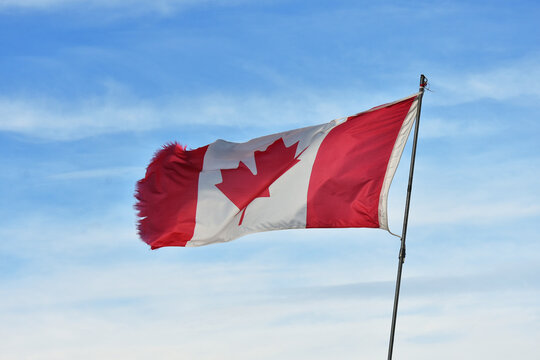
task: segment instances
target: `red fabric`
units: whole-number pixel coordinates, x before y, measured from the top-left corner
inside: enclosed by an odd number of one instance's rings
[[[390,156],[404,119],[415,99],[413,97],[389,106],[350,117],[343,123],[331,130],[322,142],[316,157],[310,179],[308,191],[306,228],[362,227],[379,228],[378,205],[383,182]]]
[[[285,146],[283,138],[279,138],[275,142],[268,146],[266,150],[253,152],[257,170],[256,176],[241,160],[237,168],[233,169],[221,169],[222,182],[216,185],[240,210],[245,209],[256,197],[269,197],[270,195],[268,187],[280,176],[300,161],[295,156],[298,142],[288,147]]]
[[[139,212],[139,233],[142,239],[154,249],[164,246],[184,246],[192,238],[195,226],[199,175],[202,169],[204,157],[208,146],[188,151],[179,144],[174,143],[165,147],[158,152],[148,167],[145,178],[138,182],[136,197],[138,201],[136,208]]]
[[[246,208],[255,198],[262,197],[270,197],[269,186],[284,173],[300,161],[297,156],[295,157],[298,142],[288,147],[285,146],[283,138],[279,138],[263,151],[254,151],[254,157],[257,170],[255,176],[251,171],[241,160],[237,168],[231,169],[221,169],[222,182],[214,185],[242,211],[242,216],[239,225],[241,225]]]

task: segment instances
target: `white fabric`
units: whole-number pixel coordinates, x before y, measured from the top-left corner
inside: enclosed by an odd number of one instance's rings
[[[388,196],[390,186],[400,161],[404,148],[413,125],[416,118],[418,102],[418,98],[413,102],[398,134],[398,136],[394,145],[387,168],[379,200],[378,215],[380,228],[390,231],[388,225],[388,214],[387,210]],[[417,96],[420,94],[416,94],[412,96]]]
[[[235,143],[219,140],[209,145],[204,160],[203,169],[199,178],[199,190],[196,220],[193,239],[185,246],[199,246],[215,242],[225,242],[250,233],[288,228],[305,228],[306,224],[307,194],[310,176],[315,158],[321,143],[331,129],[338,125],[333,121],[326,124],[304,128],[257,138],[245,143]],[[222,182],[221,169],[236,169],[240,161],[244,162],[253,174],[257,173],[254,155],[255,150],[263,151],[280,137],[288,148],[299,140],[295,156],[304,151],[299,157],[300,161],[282,175],[269,187],[270,197],[257,197],[247,206],[242,223],[238,226],[242,213],[215,185]]]

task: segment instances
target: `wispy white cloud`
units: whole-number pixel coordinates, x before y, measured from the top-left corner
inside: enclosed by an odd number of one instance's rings
[[[312,125],[355,113],[370,107],[402,97],[407,94],[375,92],[370,89],[347,88],[333,89],[299,88],[265,94],[237,94],[209,93],[191,97],[181,96],[172,96],[161,98],[137,98],[120,84],[106,82],[106,93],[84,99],[65,101],[57,99],[37,96],[29,97],[0,97],[0,130],[48,140],[71,140],[104,134],[131,131],[144,131],[182,125],[200,125],[245,126],[266,128],[265,131],[284,130],[283,125],[288,127]],[[480,73],[447,74],[433,74],[435,92],[426,94],[426,106],[451,105],[485,99],[519,102],[535,105],[540,97],[540,60],[531,57]],[[456,119],[438,115],[423,122],[421,134],[424,138],[491,135],[503,129],[504,125],[492,120],[462,118]],[[270,76],[281,84],[284,80],[277,74],[271,72]],[[270,71],[262,67],[263,72]],[[519,78],[525,72],[527,76]]]
[[[14,256],[18,258],[36,258],[46,262],[60,254],[67,255],[71,257],[87,256],[105,251],[137,243],[138,239],[135,226],[135,211],[127,204],[126,207],[115,210],[104,210],[100,216],[76,220],[72,219],[52,217],[42,213],[29,214],[23,219],[12,219],[9,224],[5,224],[0,232],[3,241],[0,245],[0,252],[5,255]]]
[[[114,93],[81,101],[63,102],[53,99],[0,98],[0,131],[11,132],[37,138],[53,140],[71,140],[104,134],[131,131],[141,131],[185,125],[200,125],[245,126],[265,128],[269,131],[294,127],[312,125],[355,113],[388,101],[393,98],[379,94],[358,94],[358,92],[319,92],[311,90],[297,90],[285,94],[263,95],[236,95],[210,94],[192,98],[180,97],[152,100],[136,99],[128,95],[120,96]]]
[[[425,150],[418,156],[416,164],[411,217],[412,222],[421,226],[442,226],[447,225],[484,227],[489,224],[493,227],[515,224],[516,221],[536,221],[540,216],[540,199],[536,179],[540,176],[539,169],[530,165],[538,163],[539,159],[536,153],[524,155],[519,149],[519,157],[505,148],[498,148],[497,143],[475,149],[476,153],[459,153],[461,145],[457,144],[446,148],[450,154],[448,158],[443,157],[439,151],[433,154]],[[403,214],[407,182],[407,157],[398,169],[398,172],[390,191],[389,204],[390,227],[394,232],[399,231]]]
[[[141,130],[148,130],[156,125],[156,111],[154,107],[141,104],[120,104],[112,103],[107,99],[94,99],[75,104],[68,104],[49,99],[43,100],[7,99],[0,99],[1,114],[0,129],[6,131],[42,138],[59,140],[78,139],[101,134],[118,132],[130,129]]]
[[[325,279],[330,273],[333,277],[348,276],[349,269],[328,265],[327,261],[299,269],[292,266],[283,274],[267,258],[265,267],[249,261],[190,264],[149,261],[94,266],[64,265],[3,284],[0,294],[1,333],[4,339],[0,348],[3,354],[12,358],[39,357],[45,359],[134,357],[144,358],[158,354],[165,358],[174,357],[180,353],[188,358],[207,359],[326,359],[339,354],[344,359],[361,354],[365,358],[385,357],[392,302],[393,281],[389,276],[381,291],[374,291],[370,283],[362,283],[325,287],[324,280],[312,287],[291,289],[281,277],[294,278],[304,273],[315,279]],[[497,284],[497,274],[493,273],[488,279],[494,287],[485,286],[486,277],[471,275],[461,278],[404,278],[396,347],[403,358],[417,358],[429,349],[431,353],[441,353],[440,359],[453,359],[455,355],[443,350],[451,346],[465,351],[461,357],[465,359],[476,359],[479,351],[474,348],[478,343],[489,345],[490,358],[505,359],[512,348],[506,340],[510,338],[513,345],[521,344],[520,354],[533,356],[536,350],[530,340],[539,334],[536,326],[538,290],[534,287],[516,287],[508,276],[502,285]],[[481,291],[470,291],[477,282]]]
[[[512,199],[510,194],[501,193],[501,199],[487,199],[479,197],[474,194],[475,189],[446,191],[442,188],[435,189],[418,185],[416,190],[419,194],[414,197],[412,208],[411,223],[417,226],[434,226],[447,225],[474,226],[481,228],[489,224],[509,225],[519,220],[530,219],[535,222],[540,216],[540,206],[532,201],[527,200],[529,194],[526,190],[517,198]],[[403,206],[396,206],[400,202],[394,200],[391,204],[389,217],[393,220],[391,226],[392,232],[400,231],[400,226],[403,215]]]
[[[123,176],[132,175],[140,175],[141,171],[140,167],[114,167],[112,168],[101,168],[64,172],[53,174],[48,176],[49,179],[58,180],[70,180],[85,179],[106,178]]]
[[[86,0],[0,0],[0,11],[13,9],[32,10],[56,10],[68,7],[78,7],[88,9],[99,9],[126,10],[130,13],[147,11],[151,11],[163,15],[167,15],[178,11],[197,6],[234,6],[251,2],[251,0],[157,0],[153,1],[135,0],[94,0],[90,1]]]
[[[491,136],[498,133],[503,129],[504,126],[494,121],[488,122],[477,120],[462,119],[450,118],[446,119],[440,118],[429,118],[421,123],[421,129],[419,133],[421,138],[434,139],[452,137],[458,137],[462,138],[467,137],[482,137]],[[431,99],[426,100],[430,101]]]
[[[499,101],[510,101],[533,105],[537,105],[540,98],[540,55],[529,55],[524,57],[512,60],[475,71],[467,70],[457,70],[435,71],[430,75],[432,79],[432,86],[434,91],[433,102],[450,105],[467,102],[471,102],[482,99],[489,99]]]
[[[489,224],[496,220],[507,221],[518,219],[536,217],[540,216],[540,206],[536,205],[525,205],[519,202],[480,203],[478,204],[462,198],[462,202],[458,200],[452,201],[448,201],[438,198],[435,204],[430,204],[424,203],[417,206],[418,212],[416,216],[417,222],[422,225],[449,224]]]

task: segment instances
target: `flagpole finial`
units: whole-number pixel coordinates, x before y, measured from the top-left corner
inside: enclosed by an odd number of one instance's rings
[[[426,86],[427,86],[428,82],[427,76],[426,78],[424,74],[421,74],[420,79],[420,91],[423,91]]]

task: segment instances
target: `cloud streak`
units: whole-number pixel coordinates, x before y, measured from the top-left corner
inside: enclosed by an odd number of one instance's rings
[[[234,263],[188,264],[146,261],[86,267],[79,264],[70,264],[4,284],[0,293],[1,333],[5,341],[0,346],[2,353],[15,358],[35,357],[55,359],[131,356],[142,358],[158,353],[164,357],[172,357],[179,353],[190,358],[210,359],[297,358],[326,359],[337,351],[345,359],[360,354],[367,357],[385,356],[392,298],[393,280],[324,286],[328,262],[313,264],[301,271],[318,280],[313,286],[291,289],[279,276],[291,277],[292,273],[275,272],[275,265],[267,267],[244,261]],[[454,355],[444,351],[449,345],[465,352],[462,359],[476,359],[478,354],[474,346],[487,341],[504,355],[510,350],[507,339],[520,339],[522,334],[537,334],[534,312],[537,294],[536,283],[524,287],[512,281],[523,269],[504,273],[502,285],[499,274],[469,274],[463,277],[404,278],[397,346],[406,358],[414,359],[427,352],[441,352],[441,359],[452,359]],[[524,342],[520,350],[523,355],[533,355],[536,351],[530,343]],[[348,276],[346,268],[332,267],[332,277]]]
[[[111,96],[95,97],[84,101],[63,103],[53,99],[22,99],[0,98],[0,131],[10,132],[41,139],[63,141],[80,139],[105,134],[127,132],[138,132],[187,125],[217,125],[232,127],[244,126],[284,130],[283,126],[290,128],[327,122],[340,117],[353,114],[389,100],[378,94],[360,96],[350,93],[298,91],[292,93],[276,95],[230,95],[214,94],[191,98],[179,97],[152,101]],[[357,98],[363,99],[360,103]]]
[[[35,96],[31,98],[19,97],[0,97],[0,131],[10,132],[40,139],[60,141],[83,139],[87,137],[125,132],[139,132],[188,125],[219,125],[229,127],[249,126],[263,128],[267,131],[282,130],[285,125],[289,128],[317,124],[352,114],[405,95],[374,93],[369,89],[346,88],[334,89],[299,88],[280,92],[253,94],[237,94],[209,93],[194,97],[178,96],[145,99],[133,97],[126,91],[109,91],[105,94],[67,102],[63,102],[57,99]],[[455,105],[487,99],[530,104],[534,107],[540,98],[540,62],[533,57],[528,57],[507,65],[477,73],[451,74],[434,74],[434,94],[426,94],[426,106],[433,107]],[[450,120],[440,112],[422,125],[421,137],[428,138],[493,135],[504,128],[503,124],[464,117]],[[454,79],[462,79],[458,85]],[[525,72],[528,76],[519,78]]]
[[[140,167],[113,167],[111,168],[104,168],[90,169],[77,171],[63,172],[56,174],[49,175],[48,178],[52,180],[76,180],[85,179],[108,178],[126,176],[130,175],[132,176],[136,175],[140,175],[141,171]]]
[[[128,14],[140,12],[146,12],[150,11],[162,15],[169,15],[181,10],[203,6],[234,6],[251,2],[250,0],[157,0],[153,1],[135,0],[94,0],[90,2],[85,0],[0,0],[0,11],[4,11],[16,9],[31,11],[51,11],[74,7],[109,10],[127,10]]]
[[[432,75],[432,86],[434,91],[435,99],[436,103],[443,105],[453,105],[487,99],[498,101],[509,101],[537,106],[540,96],[540,56],[536,54],[527,56],[476,71],[439,71],[435,70]]]

